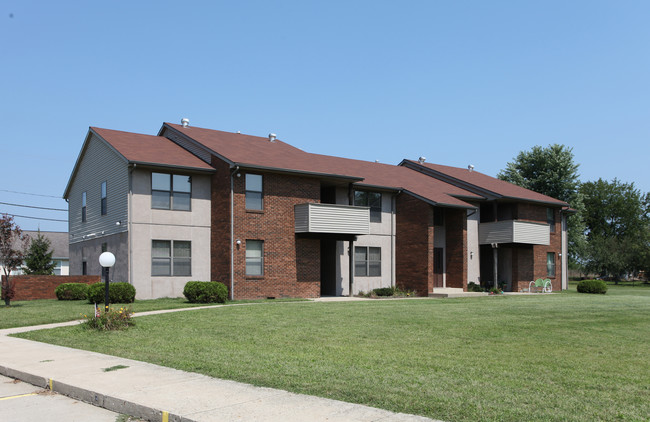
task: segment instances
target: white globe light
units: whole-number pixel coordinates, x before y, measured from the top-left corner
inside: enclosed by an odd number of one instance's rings
[[[110,252],[105,252],[101,254],[99,258],[99,262],[102,267],[111,267],[114,265],[115,261],[115,255]]]

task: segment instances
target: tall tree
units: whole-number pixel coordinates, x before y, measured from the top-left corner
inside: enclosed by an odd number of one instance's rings
[[[22,229],[14,223],[13,217],[7,214],[3,214],[0,218],[0,265],[2,265],[4,274],[1,285],[1,299],[5,301],[5,306],[10,306],[10,302],[15,295],[15,287],[10,277],[10,273],[20,267],[23,261],[28,241],[28,237],[22,233]]]
[[[622,275],[635,272],[649,267],[650,249],[650,196],[635,188],[633,183],[624,183],[615,179],[611,182],[601,180],[583,183],[580,190],[584,197],[585,205],[584,217],[588,242],[587,255],[587,268],[602,275],[611,275],[618,281]]]
[[[578,170],[579,165],[575,163],[572,148],[557,144],[546,147],[536,146],[530,151],[521,151],[513,161],[507,163],[506,168],[497,174],[498,178],[551,197],[567,202],[577,212],[568,218],[568,229],[569,257],[572,264],[576,264],[582,261],[586,245],[584,234],[584,224],[582,216],[584,210],[583,199],[579,189],[580,184]]]
[[[29,249],[25,257],[25,266],[23,269],[25,274],[42,275],[53,275],[56,265],[52,260],[53,250],[50,250],[51,244],[50,240],[44,236],[39,231],[36,238],[32,239],[30,243]]]

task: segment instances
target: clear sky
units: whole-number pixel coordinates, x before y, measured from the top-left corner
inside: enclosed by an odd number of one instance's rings
[[[67,208],[62,195],[89,126],[152,134],[166,121],[176,123],[186,116],[194,126],[265,136],[272,131],[280,139],[309,152],[397,164],[404,158],[426,157],[428,162],[464,167],[472,163],[478,171],[494,176],[522,150],[557,143],[572,147],[583,181],[614,178],[633,183],[644,192],[650,191],[650,178],[647,171],[650,149],[650,1],[494,1],[337,1],[98,1],[0,0],[0,120],[2,124],[0,162],[0,202],[51,208]],[[0,212],[54,219],[67,219],[67,213],[0,204]],[[15,219],[23,229],[67,230],[67,223],[20,218]]]

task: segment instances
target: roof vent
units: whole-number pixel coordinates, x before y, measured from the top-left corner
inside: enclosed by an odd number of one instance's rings
[[[184,128],[189,126],[189,119],[187,118],[182,118],[181,120],[181,124]]]
[[[468,168],[469,172],[473,172],[474,168],[474,165],[470,164],[469,166],[468,164]]]
[[[268,136],[268,138],[270,142],[274,142],[275,141],[277,137],[276,134],[272,133],[271,132]]]
[[[418,158],[418,163],[422,164],[426,161],[426,157],[422,156]]]

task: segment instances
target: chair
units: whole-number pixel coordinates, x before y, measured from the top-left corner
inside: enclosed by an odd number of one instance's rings
[[[539,278],[539,279],[530,282],[529,285],[529,292],[533,292],[532,288],[534,287],[543,293],[551,293],[552,291],[552,283],[550,279],[543,279]]]

